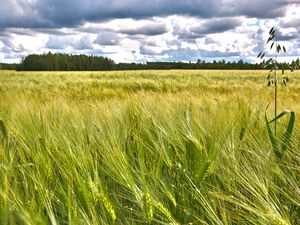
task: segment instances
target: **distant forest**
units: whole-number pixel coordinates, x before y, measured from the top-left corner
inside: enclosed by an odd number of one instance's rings
[[[253,70],[262,69],[261,64],[256,64],[245,62],[242,60],[235,62],[227,62],[224,60],[220,61],[206,62],[200,59],[196,62],[158,62],[136,63],[116,63],[112,60],[106,57],[98,56],[79,55],[59,54],[53,54],[49,52],[48,54],[39,55],[35,54],[31,54],[24,58],[20,64],[8,64],[0,63],[0,69],[5,70],[32,71],[98,71],[121,70],[159,70],[182,69],[204,69],[249,70]],[[299,58],[296,61],[299,66]],[[285,63],[286,66],[289,65]]]

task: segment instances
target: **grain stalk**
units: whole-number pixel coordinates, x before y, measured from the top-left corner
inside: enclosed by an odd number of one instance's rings
[[[282,82],[286,87],[289,80],[288,76],[284,76],[284,72],[288,69],[292,72],[296,69],[300,69],[296,62],[287,64],[284,63],[280,64],[278,62],[278,53],[282,52],[286,53],[286,49],[284,45],[278,44],[277,28],[273,26],[269,32],[269,36],[266,44],[270,46],[270,50],[275,49],[275,58],[271,57],[267,60],[263,60],[262,65],[264,69],[269,69],[269,73],[267,78],[268,82],[268,86],[274,85],[274,120],[269,121],[265,114],[265,119],[270,140],[275,154],[277,158],[282,158],[285,151],[289,144],[292,133],[294,127],[295,117],[295,113],[291,110],[285,110],[277,116],[278,106],[278,83],[279,77],[277,71],[280,69],[282,72]],[[282,139],[281,150],[278,145],[277,132],[277,120],[287,114],[290,114],[290,118],[286,132],[283,134]],[[266,52],[262,51],[258,54],[257,58],[261,59],[261,60],[265,58]],[[273,121],[274,123],[274,136],[270,125]]]

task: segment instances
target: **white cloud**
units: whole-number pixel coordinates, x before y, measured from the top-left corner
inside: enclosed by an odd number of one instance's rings
[[[285,59],[300,57],[300,19],[299,15],[300,5],[293,4],[279,8],[286,10],[287,14],[277,13],[281,17],[267,18],[253,15],[252,8],[247,11],[245,4],[236,5],[236,0],[224,1],[222,7],[223,13],[219,12],[214,9],[210,10],[212,19],[207,16],[195,16],[194,12],[189,16],[178,13],[168,13],[148,16],[136,15],[131,18],[125,16],[103,20],[88,19],[77,24],[64,27],[41,26],[42,18],[38,26],[27,14],[31,12],[34,16],[43,12],[34,12],[34,8],[21,8],[17,1],[8,0],[0,9],[1,13],[5,7],[15,7],[17,10],[7,17],[16,19],[22,16],[31,21],[31,26],[16,27],[10,26],[2,29],[0,24],[0,59],[5,62],[18,61],[26,54],[35,53],[45,53],[49,51],[58,52],[64,52],[78,54],[82,53],[108,56],[117,62],[167,60],[184,59],[185,61],[194,60],[198,57],[211,59],[223,57],[228,60],[240,57],[248,59],[252,61],[257,53],[264,48],[269,29],[276,24],[280,30],[279,36],[289,51]],[[231,7],[239,9],[239,13],[232,13],[233,17],[228,16]],[[35,5],[39,1],[27,1],[30,6]],[[117,7],[122,11],[125,3]],[[266,7],[266,4],[261,3],[261,7]],[[223,14],[227,17],[218,17]],[[217,0],[210,4],[216,4]],[[188,8],[182,8],[183,12]],[[26,3],[24,0],[18,2]],[[272,13],[276,12],[275,7]],[[154,6],[149,3],[149,7]]]

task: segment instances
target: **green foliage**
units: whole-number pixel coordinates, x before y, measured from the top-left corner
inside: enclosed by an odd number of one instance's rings
[[[102,70],[112,70],[114,64],[113,60],[105,57],[97,56],[76,55],[60,54],[52,54],[50,51],[48,54],[40,55],[32,54],[34,55],[29,55],[23,59],[21,63],[17,69],[25,71],[80,71],[85,70],[89,71]]]
[[[15,63],[0,63],[0,70],[16,70],[18,68],[19,64]]]

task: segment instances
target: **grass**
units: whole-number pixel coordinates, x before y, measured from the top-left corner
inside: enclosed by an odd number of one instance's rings
[[[257,71],[149,71],[115,72],[18,72],[0,71],[0,179],[0,224],[189,224],[275,224],[300,224],[300,143],[299,122],[297,117],[291,146],[287,150],[280,162],[274,155],[264,122],[265,107],[272,99],[272,88],[266,88],[265,72]],[[288,88],[279,89],[279,95],[284,96],[284,102],[278,102],[279,109],[292,108],[299,116],[300,72],[294,72]],[[286,129],[279,122],[278,134]]]

